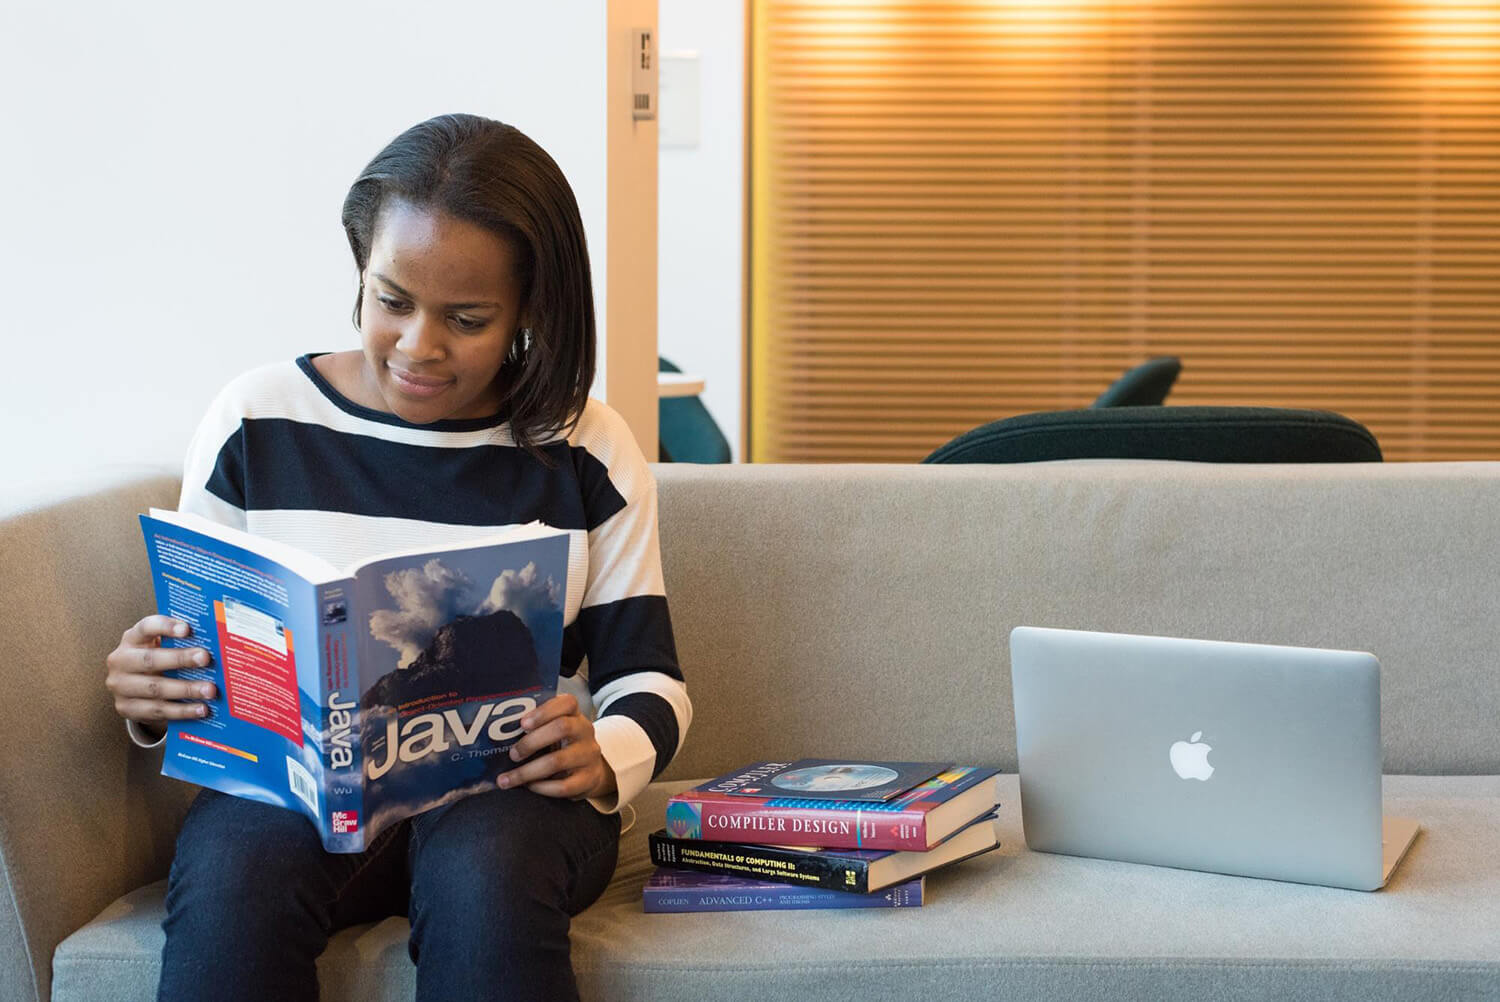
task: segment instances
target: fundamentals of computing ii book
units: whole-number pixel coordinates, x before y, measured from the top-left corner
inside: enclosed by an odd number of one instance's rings
[[[827,790],[812,798],[776,787],[775,777],[798,762],[756,762],[671,797],[666,812],[666,831],[671,838],[786,845],[812,845],[828,848],[927,850],[995,806],[998,771],[971,766],[950,766],[898,794],[881,801],[826,799]],[[729,792],[747,786],[759,786],[764,792],[756,797]],[[861,774],[885,768],[881,763],[846,763],[867,768]]]
[[[903,882],[937,868],[987,852],[1000,844],[993,813],[986,813],[928,851],[836,849],[672,839],[664,829],[649,835],[649,849],[653,864],[722,875],[770,881],[862,895]]]
[[[500,773],[514,766],[507,752],[522,734],[520,717],[555,694],[560,666],[569,545],[568,533],[536,523],[461,542],[377,556],[339,569],[303,551],[186,514],[154,509],[141,519],[160,613],[190,623],[189,638],[162,638],[163,646],[205,647],[212,658],[209,667],[172,672],[175,677],[213,681],[217,690],[206,718],[169,724],[162,773],[216,790],[302,812],[312,820],[329,852],[356,852],[394,821],[466,795],[493,789]]]

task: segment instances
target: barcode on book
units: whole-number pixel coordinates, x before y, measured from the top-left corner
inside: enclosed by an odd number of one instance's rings
[[[315,814],[317,811],[317,792],[313,777],[301,763],[288,755],[286,759],[288,775],[288,784],[291,792],[306,804]]]

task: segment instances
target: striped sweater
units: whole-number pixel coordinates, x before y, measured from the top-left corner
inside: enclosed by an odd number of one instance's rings
[[[617,795],[592,803],[603,812],[617,810],[640,792],[677,752],[691,719],[691,708],[676,657],[660,563],[655,480],[624,419],[601,402],[590,400],[575,430],[541,446],[553,463],[550,469],[516,446],[501,418],[451,419],[420,425],[353,403],[334,388],[306,357],[249,371],[230,383],[215,399],[189,445],[179,509],[301,548],[341,567],[387,550],[465,540],[537,519],[571,534],[560,691],[573,692],[595,724],[596,739],[617,780]]]

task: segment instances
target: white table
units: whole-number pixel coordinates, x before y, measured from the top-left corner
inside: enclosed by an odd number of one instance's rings
[[[686,373],[658,372],[658,388],[660,397],[677,397],[694,396],[702,393],[705,387],[705,381],[704,377]]]

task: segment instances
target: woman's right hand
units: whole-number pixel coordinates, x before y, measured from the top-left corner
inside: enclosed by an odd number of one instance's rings
[[[210,661],[208,651],[198,647],[162,648],[160,644],[162,635],[185,639],[191,632],[187,622],[154,614],[144,618],[125,631],[118,647],[107,656],[106,687],[113,696],[115,710],[124,718],[157,727],[169,720],[196,719],[206,716],[208,708],[201,700],[214,698],[215,686],[207,681],[189,681],[163,677],[161,673],[166,670],[206,667]]]

